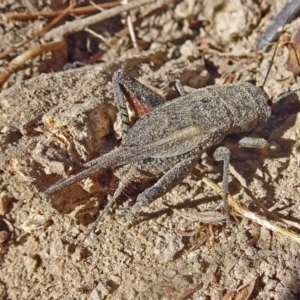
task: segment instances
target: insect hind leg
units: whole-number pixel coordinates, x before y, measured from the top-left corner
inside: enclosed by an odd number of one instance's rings
[[[120,113],[122,121],[123,129],[123,134],[126,135],[129,129],[129,116],[126,104],[126,100],[139,117],[140,117],[150,112],[157,106],[165,102],[165,99],[156,93],[122,70],[119,70],[114,73],[112,80],[113,87],[116,101],[119,108]]]

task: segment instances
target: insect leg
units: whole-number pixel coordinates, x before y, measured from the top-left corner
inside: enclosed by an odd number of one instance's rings
[[[169,86],[172,87],[174,86],[176,90],[180,96],[185,96],[186,94],[186,93],[182,85],[179,80],[175,80],[175,81],[170,82]]]
[[[94,230],[100,221],[103,217],[110,209],[115,203],[126,187],[127,185],[120,181],[116,190],[113,196],[103,210],[101,211],[96,220],[90,229],[86,234],[82,240],[79,245],[80,248],[86,239]]]
[[[137,201],[134,205],[130,210],[131,216],[128,216],[130,220],[131,218],[137,216],[140,210],[144,206],[146,206],[169,191],[182,181],[194,167],[198,161],[198,157],[194,157],[185,159],[176,165],[165,174],[151,187],[147,189],[142,193],[138,195]]]
[[[267,145],[268,144],[266,140],[262,138],[249,137],[245,137],[238,141],[238,145],[242,147],[249,148],[265,148]]]
[[[123,136],[127,135],[129,128],[129,117],[127,108],[123,93],[120,85],[117,81],[116,73],[115,73],[112,79],[113,88],[116,101],[119,109],[119,113],[121,117],[122,124]]]
[[[123,125],[123,133],[126,134],[129,128],[129,120],[127,108],[125,100],[126,100],[139,117],[140,117],[152,111],[154,107],[155,107],[165,102],[165,99],[157,94],[153,91],[125,72],[121,70],[119,70],[114,73],[112,80],[115,98],[119,107],[120,112]]]
[[[105,207],[99,214],[96,220],[81,242],[80,247],[84,242],[91,232],[93,232],[96,227],[103,217],[112,207],[116,202],[120,196],[131,182],[136,180],[137,178],[141,178],[143,175],[136,168],[131,166],[132,165],[127,165],[123,167],[119,170],[118,178],[119,176],[120,178],[120,182],[119,180],[118,186],[109,202],[108,203]]]
[[[228,205],[227,201],[228,187],[229,164],[230,158],[230,152],[228,148],[224,147],[220,147],[215,150],[215,151],[213,155],[215,160],[218,161],[223,161],[223,172],[222,189],[222,193],[223,203],[226,214],[226,219],[228,226],[230,223],[230,217]]]

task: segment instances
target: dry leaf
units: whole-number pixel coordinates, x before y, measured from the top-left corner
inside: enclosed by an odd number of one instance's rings
[[[289,55],[287,62],[285,63],[285,67],[287,70],[292,72],[295,77],[299,75],[300,75],[300,44],[295,42],[288,43]]]
[[[254,289],[254,288],[256,281],[257,278],[253,278],[250,282],[236,290],[237,291],[230,291],[226,293],[222,299],[223,300],[245,300],[249,299]]]

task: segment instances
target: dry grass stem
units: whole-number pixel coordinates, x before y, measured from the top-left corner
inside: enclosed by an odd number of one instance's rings
[[[27,12],[15,13],[11,13],[3,14],[3,15],[7,20],[20,21],[27,21],[42,18],[52,19],[60,15],[65,11],[63,10],[55,10],[57,11]],[[99,7],[103,9],[108,9],[116,6],[120,6],[121,5],[121,1],[113,1],[115,2],[104,3],[100,4],[96,7],[92,5],[84,7],[80,7],[76,8],[70,10],[70,14],[77,15],[87,15],[95,13],[99,11]]]
[[[177,0],[164,0],[158,4],[158,6],[148,13],[137,20],[133,23],[133,26],[139,26],[145,19],[158,14],[163,10],[168,7],[169,4],[179,1]],[[125,36],[129,33],[129,29],[130,28],[126,27],[120,31],[113,37],[107,40],[106,40],[105,44],[111,46],[111,47],[115,45],[119,40],[121,37]],[[92,64],[98,61],[103,55],[107,50],[106,49],[102,49],[99,51],[88,60],[87,64]]]
[[[87,27],[118,15],[122,13],[150,3],[154,3],[156,0],[135,0],[127,5],[115,7],[104,11],[92,16],[86,18],[73,21],[60,26],[52,30],[45,35],[45,39],[50,40],[50,39],[61,38],[67,34],[83,30]]]
[[[41,36],[46,32],[48,31],[58,23],[67,15],[68,15],[73,8],[74,8],[75,4],[70,4],[68,8],[67,8],[59,15],[46,26],[34,36],[29,38],[6,51],[1,53],[0,54],[0,59],[2,59],[11,53],[15,51],[28,43],[33,40],[36,39]]]
[[[45,52],[54,51],[59,49],[65,46],[65,42],[66,41],[63,40],[59,41],[45,44],[28,50],[24,52],[11,61],[8,67],[0,76],[0,86],[4,84],[12,74],[22,67],[27,61]]]
[[[268,229],[283,235],[291,240],[296,242],[300,245],[300,236],[286,229],[282,228],[277,225],[274,224],[269,221],[264,219],[256,214],[243,208],[235,198],[230,195],[228,195],[227,199],[229,204],[239,213],[243,216],[250,219]],[[222,191],[220,187],[207,178],[203,176],[203,182],[213,189],[215,191],[220,195],[222,195]]]
[[[132,42],[134,48],[138,50],[138,47],[135,34],[134,29],[133,23],[132,21],[132,17],[130,12],[131,11],[127,12],[127,23],[130,35]],[[122,4],[124,5],[128,4],[128,0],[122,0]]]

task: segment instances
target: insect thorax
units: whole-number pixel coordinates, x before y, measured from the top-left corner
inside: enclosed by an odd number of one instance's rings
[[[266,121],[269,117],[271,113],[271,110],[268,103],[269,98],[263,89],[250,83],[244,82],[240,83],[231,85],[209,87],[210,92],[215,94],[215,97],[227,107],[231,113],[233,122],[232,133],[237,132],[243,132],[248,131],[258,126]]]

